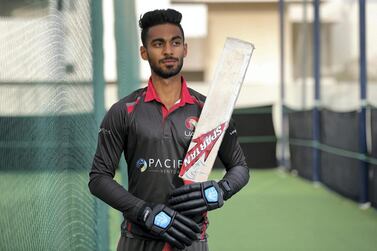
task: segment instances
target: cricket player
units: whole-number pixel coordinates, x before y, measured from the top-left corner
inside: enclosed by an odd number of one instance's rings
[[[92,194],[123,213],[124,219],[121,228],[121,237],[118,244],[117,251],[152,251],[173,250],[208,251],[206,229],[208,224],[207,211],[218,209],[230,198],[248,183],[249,171],[232,122],[228,128],[218,153],[219,157],[226,167],[226,173],[221,181],[214,180],[186,185],[178,175],[205,100],[204,96],[189,88],[181,72],[184,58],[187,54],[184,32],[180,24],[182,16],[178,11],[172,9],[148,11],[139,20],[142,44],[140,54],[143,60],[148,60],[151,70],[151,74],[147,87],[136,90],[113,105],[102,121],[98,136],[98,143],[90,175],[89,187]],[[128,191],[113,179],[123,151],[128,167]]]

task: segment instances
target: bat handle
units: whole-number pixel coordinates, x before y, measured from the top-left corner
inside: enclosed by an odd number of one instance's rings
[[[190,180],[183,180],[185,185],[193,184],[194,182]]]

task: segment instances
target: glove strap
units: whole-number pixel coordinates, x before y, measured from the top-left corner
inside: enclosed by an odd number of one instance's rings
[[[137,221],[144,224],[146,221],[148,217],[152,211],[152,205],[148,203],[145,203],[140,209],[138,213]]]
[[[223,194],[223,199],[226,200],[230,198],[231,196],[231,188],[228,182],[229,181],[224,180],[220,180],[218,183],[219,187],[223,190],[224,196]]]

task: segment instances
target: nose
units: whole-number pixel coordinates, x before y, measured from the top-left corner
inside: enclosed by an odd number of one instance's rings
[[[163,51],[165,55],[172,55],[173,53],[172,47],[170,43],[166,43],[164,47],[164,51]]]

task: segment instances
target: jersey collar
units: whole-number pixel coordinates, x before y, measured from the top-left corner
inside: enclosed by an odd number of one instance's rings
[[[190,94],[188,89],[187,84],[184,78],[182,76],[181,79],[182,84],[181,91],[181,97],[180,101],[178,101],[179,104],[183,104],[187,103],[190,104],[194,104],[194,100]],[[155,100],[161,103],[161,101],[156,92],[153,83],[152,79],[150,76],[148,83],[147,89],[146,91],[146,95],[144,100],[145,102],[149,102]]]

